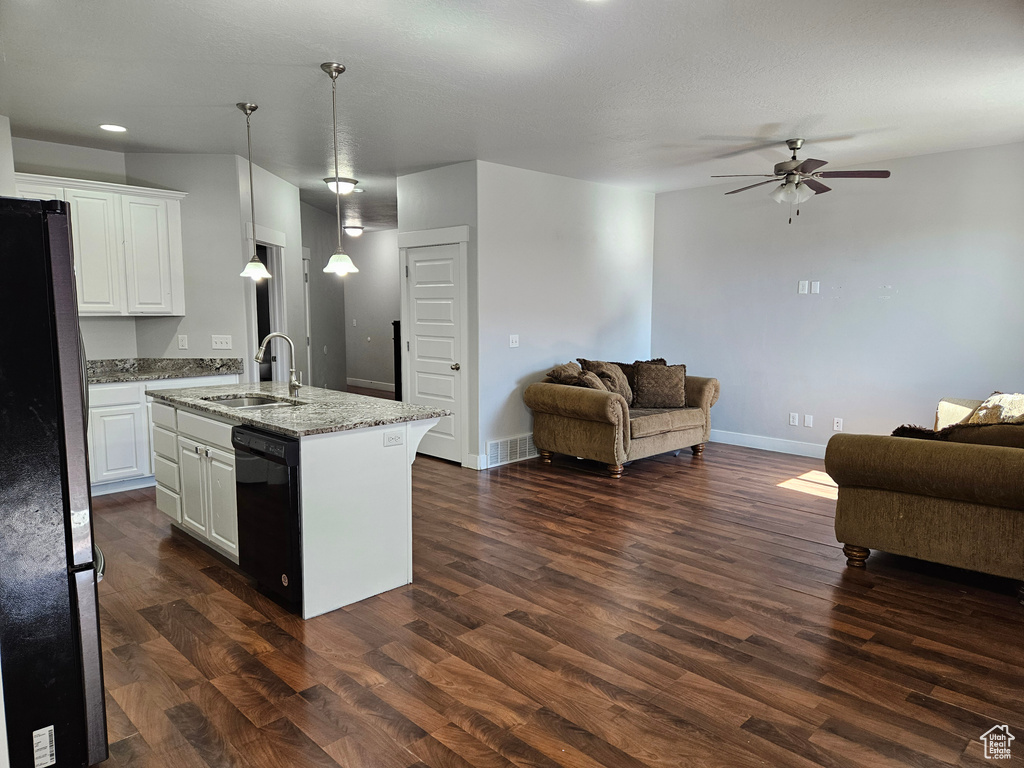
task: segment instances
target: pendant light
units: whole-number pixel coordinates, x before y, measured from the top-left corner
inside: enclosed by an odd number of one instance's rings
[[[259,108],[256,104],[246,103],[237,103],[236,107],[246,114],[248,153],[248,163],[250,187],[251,221],[253,240],[253,254],[239,276],[250,278],[254,281],[271,278],[271,275],[256,253],[255,224],[254,191],[251,154],[251,140],[250,115]]]
[[[341,215],[340,210],[340,192],[336,192],[336,213],[338,240],[338,247],[322,271],[342,275],[359,271],[343,248]],[[335,62],[326,62],[321,65],[321,69],[331,77],[332,83],[332,99],[334,142],[334,157],[335,173],[333,179],[336,184],[335,188],[339,189],[343,179],[339,176],[338,161],[337,118],[336,97],[336,81],[339,75],[345,72],[345,65]]]

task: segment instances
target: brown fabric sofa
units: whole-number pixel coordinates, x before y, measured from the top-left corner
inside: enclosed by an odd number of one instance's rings
[[[851,567],[863,567],[872,549],[1024,581],[1024,449],[1007,445],[1010,434],[1020,439],[1022,426],[1000,425],[965,431],[962,443],[900,437],[845,434],[836,435],[827,443],[825,469],[838,485],[835,529]],[[936,429],[958,422],[982,401],[946,400],[938,405]],[[1024,603],[1024,585],[1017,595]]]
[[[695,456],[700,454],[709,438],[710,424],[709,411],[719,397],[718,379],[685,376],[685,408],[632,409],[621,395],[612,392],[554,383],[550,379],[530,385],[524,393],[525,403],[534,413],[534,441],[544,462],[550,463],[552,454],[563,454],[605,463],[613,477],[621,477],[624,464],[640,458],[691,448]]]

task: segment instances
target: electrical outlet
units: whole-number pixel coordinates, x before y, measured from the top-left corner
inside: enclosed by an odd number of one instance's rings
[[[799,414],[795,412],[791,412],[789,415],[789,426],[799,426]]]
[[[188,350],[188,336],[183,334],[178,336],[178,350]]]
[[[519,337],[516,333],[509,336],[509,348],[519,348]]]
[[[384,433],[384,447],[399,446],[404,443],[404,436],[402,431],[389,431]]]
[[[843,419],[838,417],[833,419],[833,430],[837,432],[843,431]]]
[[[813,415],[805,414],[804,417],[804,427],[813,427]]]
[[[353,327],[357,327],[357,322],[356,318],[353,318],[352,321],[352,325]]]
[[[211,345],[213,349],[221,349],[228,350],[232,349],[232,337],[229,335],[211,335]]]
[[[806,280],[798,281],[798,294],[807,294],[809,289],[809,282]]]

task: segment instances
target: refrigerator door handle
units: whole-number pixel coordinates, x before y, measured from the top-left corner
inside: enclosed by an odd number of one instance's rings
[[[97,584],[95,570],[73,571],[73,600],[77,607],[77,616],[81,648],[88,762],[90,766],[106,760],[108,756],[107,732],[98,610]]]

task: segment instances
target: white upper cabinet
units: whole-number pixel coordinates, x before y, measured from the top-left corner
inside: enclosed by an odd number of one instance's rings
[[[25,198],[67,200],[70,204],[72,237],[75,256],[79,314],[87,315],[184,315],[184,277],[181,232],[180,203],[184,193],[107,183],[18,173],[16,177],[18,194]]]

